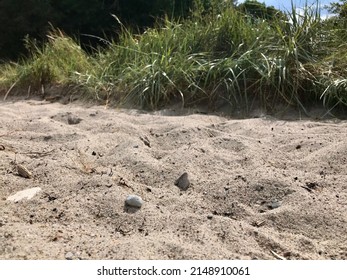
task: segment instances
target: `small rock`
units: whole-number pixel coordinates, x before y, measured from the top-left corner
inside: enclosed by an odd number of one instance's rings
[[[17,202],[24,199],[28,199],[28,200],[34,197],[37,193],[41,191],[42,189],[38,187],[34,187],[36,188],[32,188],[21,191],[18,192],[13,195],[10,196],[6,199],[9,201]]]
[[[53,137],[50,135],[45,136],[43,137],[43,141],[48,141],[52,139]]]
[[[188,178],[188,174],[189,173],[185,172],[175,181],[175,185],[181,189],[182,190],[187,190],[190,185],[190,182]]]
[[[144,203],[141,197],[140,197],[136,195],[128,195],[125,201],[125,204],[129,206],[134,207],[140,208],[143,204]]]
[[[274,201],[272,202],[268,205],[270,209],[275,209],[280,207],[281,205],[281,203],[277,201]]]
[[[71,252],[67,252],[65,255],[65,259],[68,260],[72,260],[74,256],[75,255]]]
[[[318,188],[318,183],[314,182],[306,182],[306,187],[312,190],[314,190]]]

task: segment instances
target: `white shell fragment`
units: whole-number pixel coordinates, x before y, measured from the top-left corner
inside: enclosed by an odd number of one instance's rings
[[[6,199],[9,201],[17,202],[24,199],[28,199],[28,200],[32,198],[38,193],[42,190],[42,189],[38,187],[33,187],[35,188],[32,188],[24,190],[18,192],[13,195],[10,196]]]
[[[142,198],[136,195],[128,195],[125,201],[126,205],[139,208],[143,205],[144,202],[143,202]]]
[[[71,252],[67,252],[65,255],[65,259],[68,260],[72,260],[74,258],[74,254]]]

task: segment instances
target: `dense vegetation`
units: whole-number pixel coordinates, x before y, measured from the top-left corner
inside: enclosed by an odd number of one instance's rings
[[[17,58],[19,53],[25,53],[23,41],[24,36],[27,35],[40,41],[45,38],[50,26],[63,30],[67,35],[80,38],[81,42],[86,46],[92,43],[94,46],[101,42],[95,37],[114,37],[118,30],[118,26],[112,15],[116,15],[120,20],[128,26],[142,30],[147,27],[153,26],[156,17],[162,17],[167,14],[174,18],[187,17],[192,6],[194,0],[61,0],[57,1],[53,0],[0,0],[0,32],[1,36],[0,47],[0,58]],[[209,0],[204,1],[208,4]]]
[[[254,8],[254,1],[246,1],[246,5],[235,6],[232,2],[214,0],[206,3],[194,1],[194,10],[183,19],[168,16],[157,20],[153,28],[149,28],[140,34],[133,33],[117,16],[113,17],[119,31],[118,38],[106,41],[106,47],[97,49],[96,53],[90,54],[83,50],[78,42],[59,29],[50,29],[47,43],[42,46],[27,38],[26,46],[31,56],[17,63],[3,64],[0,69],[0,87],[5,97],[15,90],[38,91],[53,85],[64,88],[64,94],[83,93],[85,97],[105,101],[128,102],[149,109],[155,109],[173,102],[180,102],[185,106],[203,103],[213,106],[220,103],[229,104],[232,109],[242,109],[246,112],[255,106],[261,106],[270,111],[280,103],[299,107],[304,111],[310,106],[318,103],[326,106],[328,112],[335,108],[347,108],[347,68],[346,33],[345,22],[341,16],[325,20],[320,18],[318,1],[316,6],[307,7],[299,14],[294,6],[290,12],[283,13],[259,3]]]

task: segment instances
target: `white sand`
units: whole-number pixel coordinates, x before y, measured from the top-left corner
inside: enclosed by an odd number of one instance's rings
[[[264,118],[236,120],[210,115],[165,116],[160,114],[142,114],[134,110],[105,109],[99,106],[91,107],[34,101],[0,102],[0,259],[64,259],[67,253],[81,259],[275,259],[272,251],[288,259],[347,259],[347,122],[333,120],[321,122],[310,120],[288,121]],[[5,200],[15,192],[39,186],[43,190],[32,199],[15,202]],[[145,203],[140,210],[128,209],[123,203],[129,194],[141,196]],[[183,172],[188,172],[191,185],[185,192],[173,184]],[[15,159],[34,175],[29,179],[18,176],[14,164]],[[68,120],[79,118],[81,122],[71,125]]]

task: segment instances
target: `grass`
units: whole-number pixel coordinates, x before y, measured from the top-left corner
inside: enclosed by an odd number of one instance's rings
[[[292,10],[287,12],[287,20],[280,19],[271,21],[255,19],[240,13],[232,7],[227,7],[205,14],[197,9],[190,19],[179,22],[172,21],[167,18],[161,20],[155,28],[149,29],[141,35],[136,35],[122,25],[120,37],[116,42],[110,41],[107,48],[98,50],[94,55],[87,55],[75,40],[66,36],[57,29],[48,35],[47,43],[41,47],[27,39],[27,45],[31,52],[31,56],[18,63],[0,65],[0,89],[7,93],[14,88],[25,90],[29,87],[34,90],[47,85],[71,85],[84,92],[87,98],[133,105],[148,109],[157,109],[172,103],[180,102],[184,106],[193,106],[197,104],[208,104],[211,108],[221,103],[230,105],[231,110],[241,109],[247,112],[257,105],[272,111],[278,104],[300,107],[303,111],[315,104],[321,104],[329,110],[338,106],[347,106],[347,54],[344,42],[341,38],[346,35],[342,24],[330,24],[319,17],[318,2],[316,6],[306,7],[300,15],[293,5]]]
[[[75,41],[68,37],[58,30],[56,30],[47,36],[48,40],[41,50],[34,41],[30,41],[30,39],[26,38],[26,45],[31,54],[30,59],[25,59],[18,63],[14,63],[2,65],[1,71],[2,77],[0,81],[2,86],[7,86],[10,84],[15,83],[20,87],[34,86],[34,88],[39,87],[42,85],[53,83],[66,83],[72,81],[75,74],[79,72],[85,72],[86,69],[91,69],[91,65],[88,56],[84,53],[79,45]]]

